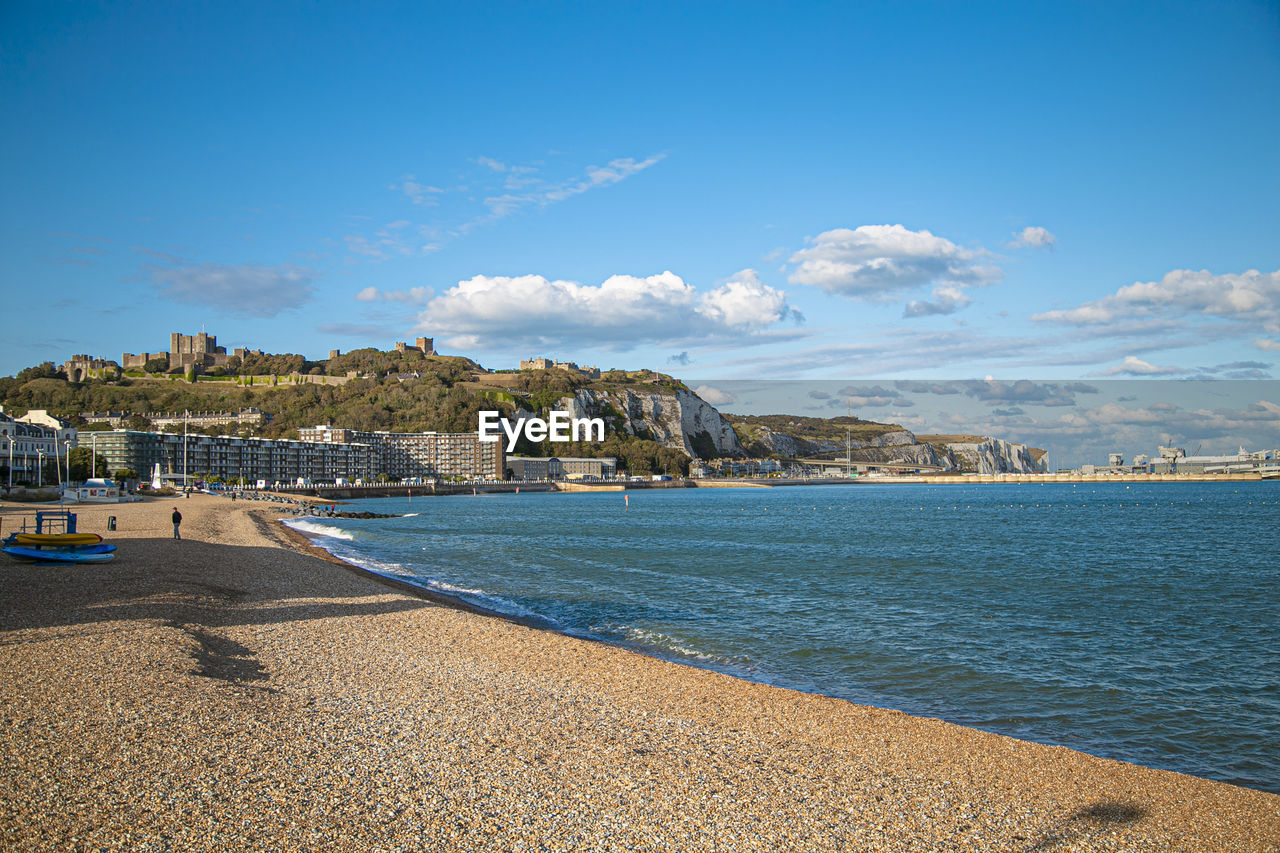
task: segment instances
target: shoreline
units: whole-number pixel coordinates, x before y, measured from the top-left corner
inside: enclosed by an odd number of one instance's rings
[[[667,481],[611,482],[542,481],[459,484],[433,489],[429,487],[393,485],[335,486],[315,485],[282,490],[273,494],[321,503],[352,500],[395,497],[445,497],[469,494],[509,494],[523,488],[529,493],[562,493],[661,490],[694,488],[717,489],[781,488],[815,486],[927,485],[1036,485],[1214,483],[1253,483],[1279,481],[1280,475],[1253,473],[1100,474],[916,474],[893,476],[873,476],[793,478],[783,477],[687,478]]]
[[[538,617],[522,617],[472,603],[461,597],[386,575],[372,570],[338,556],[319,545],[309,536],[285,523],[288,519],[276,518],[269,521],[262,519],[263,523],[273,524],[297,550],[342,567],[355,575],[395,590],[439,605],[537,630],[541,630],[567,637],[574,636],[556,629],[545,619]],[[605,642],[582,637],[578,638],[590,642]]]
[[[461,609],[399,590],[272,521],[273,507],[198,496],[182,500],[184,542],[168,540],[168,501],[77,507],[82,532],[104,532],[107,514],[120,516],[117,560],[100,566],[52,570],[6,560],[0,564],[0,718],[8,774],[0,783],[6,848],[96,847],[409,846],[425,849],[939,849],[1119,849],[1274,850],[1280,841],[1280,796],[753,682]],[[5,522],[32,509],[3,506]]]
[[[1068,749],[1105,760],[1112,760],[1157,771],[1177,773],[1280,797],[1280,791],[1257,786],[1266,784],[1270,780],[1264,776],[1232,778],[1218,766],[1209,767],[1207,772],[1221,774],[1217,776],[1204,775],[1203,761],[1200,770],[1149,763],[1125,754],[1108,741],[1098,741],[1090,745],[1064,745],[1052,733],[1026,734],[1013,733],[996,725],[965,721],[963,711],[934,708],[922,710],[909,704],[878,704],[876,695],[866,692],[861,696],[841,695],[837,692],[822,692],[821,685],[798,687],[788,683],[784,675],[772,681],[739,667],[689,652],[683,655],[665,648],[586,632],[575,632],[537,615],[522,615],[477,603],[460,595],[427,586],[424,578],[409,580],[386,574],[330,551],[315,540],[327,537],[325,532],[308,532],[291,527],[289,518],[279,518],[275,522],[297,545],[364,577],[416,597],[483,616],[577,640],[637,654],[650,659],[702,672],[713,673],[754,684],[892,713],[901,713],[919,719],[939,719],[950,724],[1043,747]],[[471,581],[453,578],[451,582],[471,586]],[[971,709],[966,709],[970,718],[981,715]],[[1149,756],[1157,761],[1162,755]]]

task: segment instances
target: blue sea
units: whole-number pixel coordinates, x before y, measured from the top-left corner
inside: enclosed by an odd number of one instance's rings
[[[1215,484],[1073,484],[952,486],[873,484],[757,489],[685,489],[598,493],[489,495],[355,501],[343,509],[406,514],[388,519],[311,519],[293,523],[335,554],[361,566],[564,632],[775,685],[852,700],[1114,758],[1280,793],[1280,482]]]

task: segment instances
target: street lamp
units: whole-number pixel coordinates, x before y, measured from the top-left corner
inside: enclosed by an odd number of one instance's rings
[[[15,442],[15,437],[6,434],[9,444],[8,484],[8,487],[11,492],[13,483],[13,450]]]
[[[39,449],[37,452],[38,458],[38,464],[37,475],[38,477],[37,488],[42,488],[43,457],[43,449]]]
[[[70,460],[70,451],[72,443],[71,438],[64,439],[63,443],[66,448],[66,470],[67,474],[66,483],[66,488],[70,488],[71,483]]]

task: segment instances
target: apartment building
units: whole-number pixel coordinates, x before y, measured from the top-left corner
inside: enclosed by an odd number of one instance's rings
[[[361,443],[322,443],[285,439],[242,438],[227,436],[188,435],[122,430],[91,433],[97,452],[106,458],[109,470],[131,469],[146,477],[159,464],[161,472],[216,477],[226,480],[241,478],[251,482],[257,481],[294,483],[300,480],[319,482],[372,477],[378,473],[375,448]]]
[[[318,425],[299,429],[300,440],[322,443],[357,442],[372,446],[377,454],[377,473],[385,474],[393,480],[411,478],[504,480],[505,456],[502,442],[481,442],[478,433],[399,433],[383,431],[359,431]]]

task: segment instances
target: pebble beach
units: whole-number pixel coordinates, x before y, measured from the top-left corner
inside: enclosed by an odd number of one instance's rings
[[[389,585],[336,560],[279,523],[280,507],[197,495],[116,505],[78,505],[79,531],[101,533],[119,548],[115,561],[99,565],[48,566],[0,558],[0,845],[10,850],[1156,850],[1221,851],[1280,850],[1280,796],[1030,743],[933,720],[749,682],[498,619]],[[36,506],[6,503],[0,510],[0,535],[33,518]],[[169,515],[176,504],[183,514],[182,541],[173,541]]]

